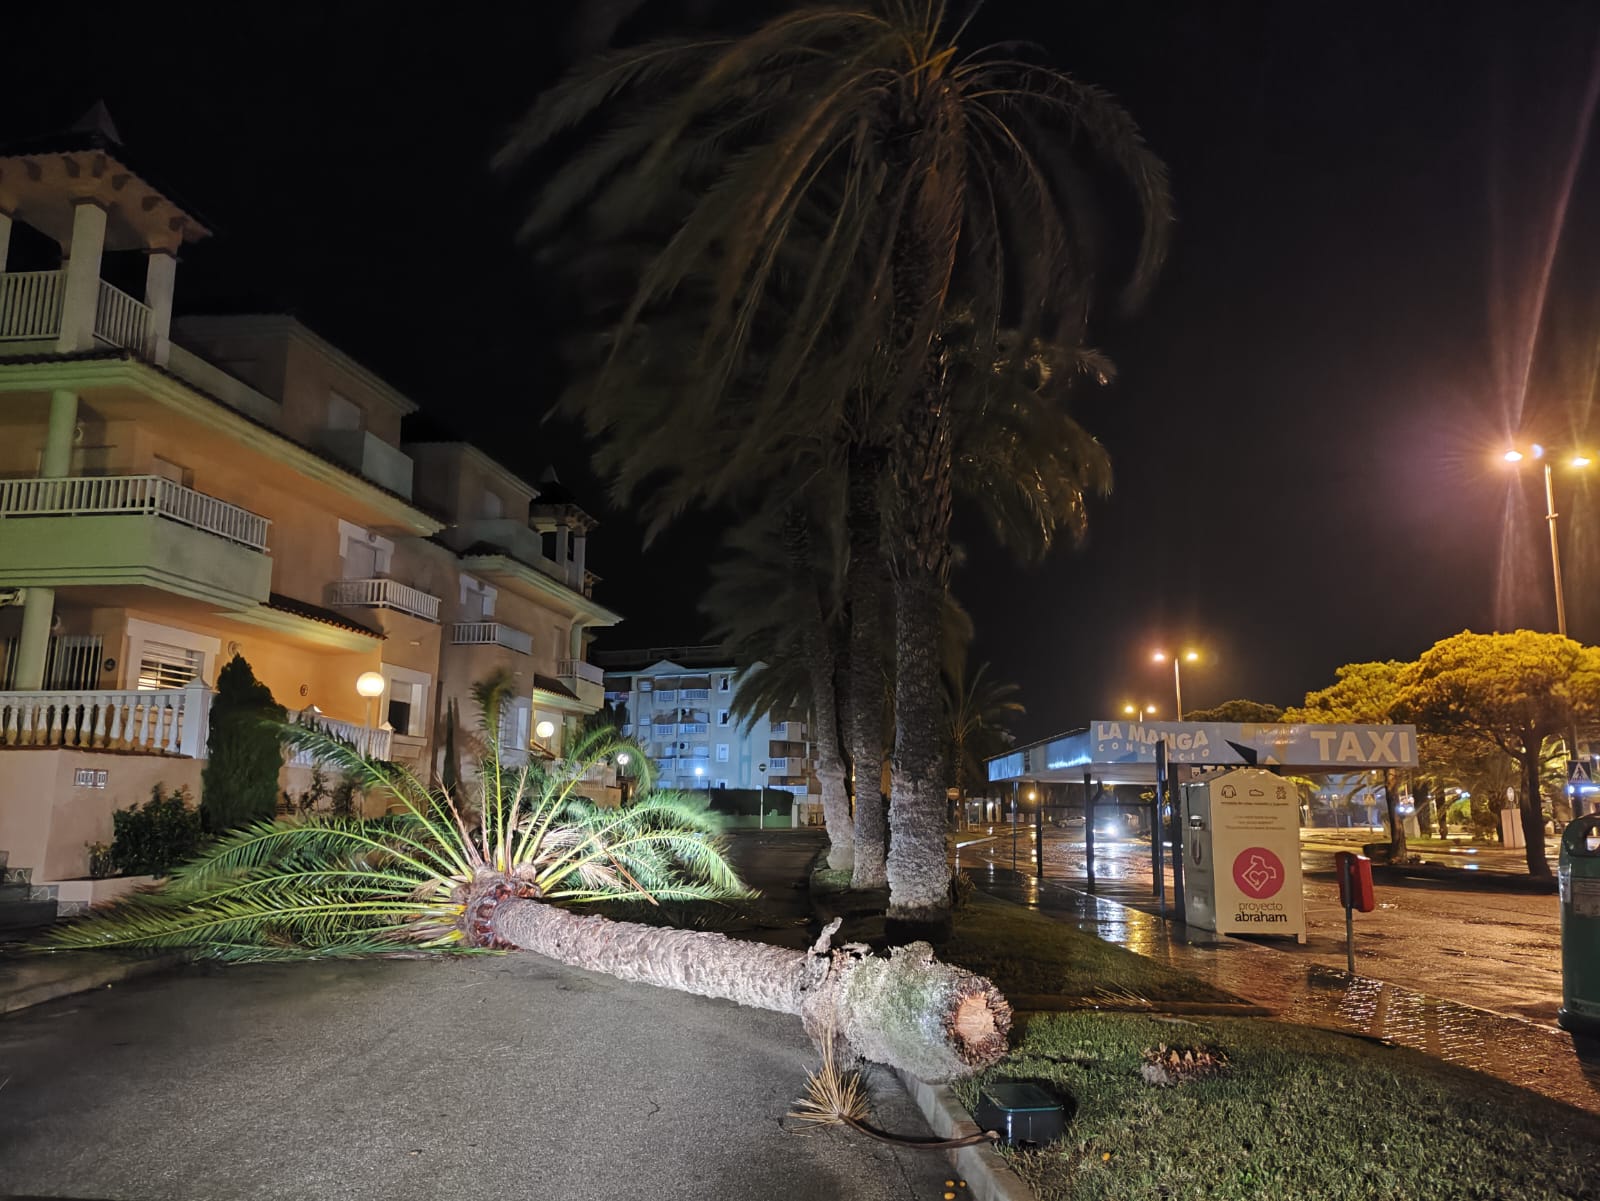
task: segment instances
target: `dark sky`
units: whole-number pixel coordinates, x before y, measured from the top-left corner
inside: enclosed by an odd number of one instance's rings
[[[1411,656],[1458,630],[1554,626],[1538,475],[1515,477],[1492,462],[1515,426],[1561,447],[1585,436],[1600,363],[1600,168],[1591,143],[1568,187],[1568,165],[1593,106],[1600,7],[1578,3],[990,3],[977,26],[983,36],[1037,39],[1057,64],[1118,94],[1171,167],[1180,221],[1168,268],[1141,314],[1103,320],[1095,335],[1121,365],[1117,383],[1080,401],[1083,420],[1112,450],[1117,490],[1094,508],[1088,544],[1027,569],[1008,562],[975,525],[959,527],[968,558],[955,586],[979,624],[977,655],[1023,686],[1031,738],[1149,699],[1171,714],[1170,678],[1147,664],[1152,646],[1195,645],[1206,657],[1184,680],[1191,707],[1240,696],[1291,704],[1351,659]],[[523,195],[486,166],[507,125],[568,60],[567,4],[417,6],[385,4],[241,6],[220,26],[217,7],[70,6],[10,38],[0,76],[0,138],[58,128],[104,97],[134,154],[218,228],[179,268],[179,309],[288,308],[513,467],[534,473],[552,461],[604,519],[591,554],[605,601],[629,617],[609,646],[696,641],[704,634],[696,608],[719,522],[692,519],[645,553],[627,513],[609,510],[572,433],[541,421],[562,380],[555,347],[567,310],[560,290],[512,240]],[[1600,534],[1581,481],[1556,475],[1572,633],[1600,640]],[[1552,224],[1564,204],[1567,218],[1536,320]]]

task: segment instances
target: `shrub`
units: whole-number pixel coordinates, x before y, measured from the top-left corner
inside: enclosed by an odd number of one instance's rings
[[[200,813],[192,806],[187,789],[180,789],[164,796],[158,783],[152,790],[151,798],[142,807],[135,805],[113,814],[114,837],[109,853],[110,866],[120,875],[166,875],[172,867],[193,857],[199,849],[202,836]],[[91,854],[91,875],[94,867],[94,858]]]
[[[202,776],[202,813],[205,829],[216,833],[256,821],[273,820],[278,800],[278,774],[282,764],[281,725],[286,714],[274,701],[270,690],[257,680],[246,660],[236,654],[219,672],[216,697],[211,712],[207,762]]]
[[[85,844],[88,853],[89,867],[89,878],[94,879],[104,879],[112,876],[117,872],[111,846],[106,843],[96,841]]]

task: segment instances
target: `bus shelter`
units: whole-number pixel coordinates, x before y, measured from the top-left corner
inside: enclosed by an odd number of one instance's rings
[[[1097,788],[1120,784],[1153,786],[1151,849],[1153,888],[1165,908],[1163,842],[1175,842],[1163,816],[1179,813],[1178,786],[1208,773],[1235,767],[1258,767],[1293,775],[1415,768],[1418,764],[1416,727],[1409,725],[1181,722],[1104,720],[1074,731],[1011,750],[987,760],[988,781],[995,786],[1081,782],[1084,789],[1086,877],[1089,890],[1095,890],[1095,806]],[[1035,808],[1035,874],[1043,875],[1043,804]],[[1180,861],[1175,861],[1174,891],[1182,889]]]

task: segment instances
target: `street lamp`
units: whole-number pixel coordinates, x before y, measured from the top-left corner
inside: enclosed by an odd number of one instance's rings
[[[1200,658],[1199,653],[1193,650],[1168,655],[1164,650],[1157,650],[1152,655],[1152,662],[1161,663],[1171,660],[1174,677],[1175,699],[1175,714],[1178,721],[1182,721],[1181,672],[1180,662],[1197,663]]]
[[[1563,637],[1567,637],[1567,627],[1564,594],[1560,562],[1556,511],[1554,501],[1552,463],[1543,446],[1534,443],[1530,448],[1531,457],[1542,462],[1547,512],[1545,518],[1548,524],[1558,633]],[[1569,455],[1566,461],[1570,468],[1582,470],[1592,465],[1593,457],[1581,451]],[[1514,447],[1504,451],[1503,461],[1515,467],[1529,457],[1522,451]]]
[[[1134,704],[1129,703],[1124,705],[1123,710],[1124,714],[1129,717],[1136,717],[1138,721],[1143,722],[1147,716],[1155,717],[1159,708],[1153,703],[1142,707]]]
[[[553,760],[558,758],[556,752],[549,744],[556,732],[556,724],[548,719],[541,719],[534,725],[534,733],[535,737],[532,748],[547,758]]]

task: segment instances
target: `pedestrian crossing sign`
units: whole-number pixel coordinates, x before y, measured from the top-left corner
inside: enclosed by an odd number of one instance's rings
[[[1569,765],[1569,774],[1568,779],[1570,784],[1593,784],[1593,772],[1590,765],[1580,760],[1574,760]]]

